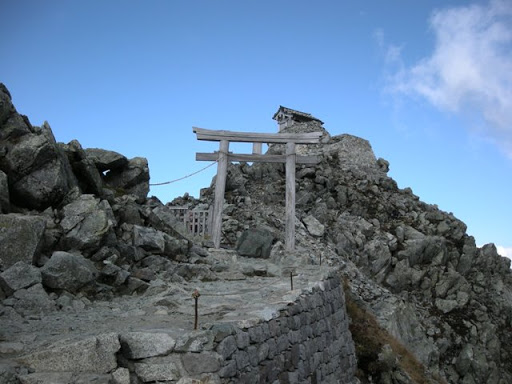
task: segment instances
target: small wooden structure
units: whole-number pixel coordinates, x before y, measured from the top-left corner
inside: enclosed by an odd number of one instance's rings
[[[273,115],[273,119],[276,120],[279,126],[280,133],[283,129],[292,125],[296,122],[306,122],[315,121],[321,124],[322,126],[323,122],[321,120],[315,117],[308,113],[303,112],[282,106],[280,106],[276,113]]]
[[[191,210],[187,207],[170,206],[169,209],[173,211],[174,215],[182,222],[186,230],[194,236],[204,236],[210,233],[209,224],[209,210],[201,210],[195,209]]]
[[[285,246],[287,251],[293,251],[295,244],[295,176],[296,164],[316,164],[321,160],[316,156],[297,156],[295,150],[296,144],[318,144],[323,132],[295,133],[280,133],[274,134],[209,130],[193,127],[193,131],[197,136],[197,140],[214,141],[220,142],[218,152],[210,153],[196,153],[196,161],[218,161],[214,203],[211,233],[213,242],[216,248],[220,247],[222,221],[222,214],[228,163],[232,161],[286,163],[286,217]],[[253,143],[253,154],[234,154],[229,152],[229,142],[244,142]],[[286,144],[286,151],[284,155],[268,155],[262,153],[262,143],[273,144]]]

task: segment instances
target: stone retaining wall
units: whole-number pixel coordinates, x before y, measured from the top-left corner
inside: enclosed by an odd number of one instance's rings
[[[346,314],[344,294],[338,277],[333,276],[313,287],[312,292],[302,294],[293,304],[280,311],[279,317],[244,329],[238,329],[219,343],[215,349],[222,358],[222,367],[218,373],[224,383],[349,383],[353,381],[356,364],[353,340],[348,329],[349,321]]]
[[[268,306],[254,308],[252,312],[244,313],[226,309],[223,319],[203,326],[201,330],[189,331],[176,327],[140,327],[136,330],[122,329],[121,323],[117,332],[104,333],[59,341],[45,349],[18,357],[19,368],[0,367],[0,378],[6,375],[18,378],[22,384],[30,384],[48,382],[65,383],[93,382],[101,384],[170,383],[186,384],[199,383],[221,384],[242,383],[295,383],[357,383],[354,377],[356,366],[354,346],[349,329],[349,320],[346,314],[344,293],[337,272],[331,271],[317,275],[321,279],[303,284],[303,288],[290,291],[276,285],[268,285],[268,292],[279,290],[278,296],[263,297]],[[16,343],[0,343],[0,357],[8,348],[13,349]]]
[[[269,311],[267,320],[247,320],[215,324],[207,330],[195,331],[177,336],[175,344],[172,348],[173,338],[164,334],[154,335],[154,340],[148,342],[147,335],[142,338],[136,333],[121,335],[121,352],[126,360],[124,364],[144,382],[159,381],[173,381],[190,382],[188,378],[207,379],[211,382],[232,383],[353,383],[356,366],[354,346],[348,327],[349,320],[346,314],[344,293],[338,276],[333,273],[325,280],[317,283],[311,289],[302,291],[295,301],[276,312]],[[156,348],[161,343],[168,344],[167,356],[156,357],[154,353],[143,353],[144,345],[164,351],[165,347]]]

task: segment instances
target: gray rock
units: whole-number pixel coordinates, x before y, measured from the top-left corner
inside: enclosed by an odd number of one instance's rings
[[[212,332],[196,331],[185,333],[178,337],[175,348],[175,351],[180,352],[192,352],[196,353],[198,352],[209,351],[213,349],[214,336]]]
[[[176,344],[176,339],[166,333],[138,332],[132,332],[128,333],[120,334],[120,338],[123,354],[132,359],[139,359],[169,354],[174,348]]]
[[[182,239],[178,239],[169,235],[165,233],[164,234],[165,247],[164,250],[165,255],[169,256],[173,258],[178,255],[184,255],[188,253],[189,249],[189,241]],[[203,250],[200,247],[196,247],[195,250]],[[204,252],[200,251],[202,254],[198,255],[204,257]]]
[[[187,353],[182,355],[182,361],[183,365],[187,372],[191,375],[198,375],[204,373],[210,373],[215,372],[219,370],[222,359],[217,353],[213,352],[204,352],[200,354],[191,353]]]
[[[458,304],[459,303],[455,300],[451,300],[439,299],[439,298],[435,300],[435,306],[444,313],[448,313],[457,308]]]
[[[206,265],[186,264],[179,264],[175,270],[175,274],[182,277],[186,280],[214,281],[218,280],[218,276]]]
[[[39,168],[31,172],[31,173],[12,183],[12,188],[11,201],[19,206],[26,207],[32,209],[44,209],[52,205],[58,205],[65,196],[67,192],[71,190],[68,179],[68,175],[64,170],[62,164],[56,160],[44,164]]]
[[[238,241],[236,249],[239,254],[243,256],[261,258],[267,259],[270,255],[274,238],[273,234],[266,229],[258,228],[252,228],[243,232]]]
[[[373,275],[379,274],[380,279],[379,277],[378,281],[382,281],[386,273],[389,268],[391,261],[391,253],[387,244],[383,241],[375,239],[368,242],[364,247],[364,251],[368,256],[368,261],[369,267]]]
[[[22,384],[45,384],[49,383],[56,384],[67,384],[71,383],[76,384],[86,384],[90,383],[101,384],[111,384],[111,374],[78,373],[68,372],[42,372],[40,373],[33,373],[19,376],[20,380]]]
[[[116,265],[111,263],[107,263],[101,270],[101,282],[116,287],[118,287],[125,283],[131,273],[127,271],[120,267]]]
[[[33,133],[32,127],[26,116],[19,115],[18,112],[10,115],[4,123],[0,125],[1,126],[0,133],[0,140],[5,142],[15,140],[24,135]]]
[[[41,372],[39,373],[34,373],[19,375],[18,378],[22,384],[43,384],[47,383],[56,384],[64,384],[75,383],[72,372]]]
[[[154,363],[148,362],[144,362],[140,363],[135,363],[135,372],[139,378],[143,383],[150,382],[158,382],[162,381],[166,382],[177,381],[181,376],[179,370],[177,366],[171,362]]]
[[[10,116],[16,112],[11,100],[11,96],[8,90],[3,83],[0,83],[0,126],[2,129],[2,133],[3,135],[3,126],[5,122]],[[4,136],[0,136],[1,139]]]
[[[94,164],[100,172],[104,172],[110,170],[121,168],[127,164],[128,164],[128,159],[124,156],[116,152],[102,149],[94,148],[88,148],[84,150],[88,158],[92,160]]]
[[[83,372],[108,373],[117,368],[117,363],[116,354],[120,349],[120,345],[117,334],[113,333],[109,333],[90,337],[80,340],[61,340],[51,345],[44,350],[23,356],[19,358],[21,362],[37,372]]]
[[[322,148],[323,152],[332,156],[334,153],[339,161],[339,166],[343,168],[351,167],[349,168],[357,173],[361,172],[365,174],[370,173],[385,173],[377,163],[377,161],[370,144],[368,141],[358,137],[347,134],[344,134],[332,137],[329,144],[325,144]]]
[[[8,268],[20,261],[30,264],[36,261],[42,241],[46,224],[46,220],[42,217],[17,214],[7,214],[5,215],[0,215],[0,261],[4,269]]]
[[[19,382],[19,373],[18,367],[11,364],[5,363],[0,363],[0,383],[5,384],[18,384]],[[0,82],[0,86],[2,85]]]
[[[149,171],[147,159],[140,157],[132,158],[124,167],[114,169],[108,172],[105,177],[104,180],[109,187],[115,189],[118,193],[127,194],[134,194],[137,198],[137,202],[141,203],[146,200],[149,189]]]
[[[436,236],[425,236],[419,239],[411,239],[405,240],[405,250],[399,252],[398,255],[400,259],[407,258],[411,267],[417,264],[426,264],[430,263],[441,264],[445,264],[448,255],[444,238]]]
[[[51,205],[58,205],[67,193],[76,185],[76,181],[67,158],[57,145],[48,123],[45,123],[36,134],[27,134],[14,142],[6,144],[10,147],[2,163],[2,170],[8,174],[10,182],[11,202],[23,207],[34,209],[44,209]]]
[[[164,252],[166,243],[164,237],[164,233],[161,232],[152,228],[145,227],[134,225],[133,228],[133,245],[138,246],[150,252],[162,253]]]
[[[39,269],[22,261],[15,264],[0,274],[0,286],[7,295],[12,295],[16,291],[23,288],[27,288],[31,286],[42,282],[41,273]]]
[[[130,371],[126,368],[120,368],[122,367],[118,368],[113,372],[112,373],[112,378],[113,384],[130,384]]]
[[[102,196],[103,190],[103,181],[101,176],[93,161],[90,159],[84,159],[72,164],[75,176],[77,177],[80,186],[83,192],[88,193],[94,194],[98,196]]]
[[[86,153],[82,148],[80,144],[77,140],[73,140],[66,145],[59,142],[59,146],[64,153],[66,153],[68,159],[72,167],[74,174],[78,181],[80,188],[83,193],[91,193],[100,196],[102,195],[103,183],[100,173],[93,160],[87,157]]]
[[[217,347],[217,352],[221,355],[223,359],[226,359],[230,357],[237,349],[237,345],[235,337],[231,335],[230,335],[226,337],[221,341],[220,342]]]
[[[67,205],[62,209],[62,219],[60,223],[65,235],[61,239],[62,248],[66,249],[89,250],[95,250],[99,248],[103,240],[113,225],[112,221],[108,219],[109,213],[105,211],[99,200],[92,195],[81,195],[78,199]]]
[[[317,237],[321,237],[323,236],[325,232],[325,228],[323,224],[318,221],[314,216],[310,215],[308,215],[303,219],[304,225],[305,223],[306,228],[311,235]]]
[[[9,192],[7,175],[2,171],[0,169],[0,213],[8,213],[10,209],[10,203]]]
[[[35,314],[36,315],[43,313],[49,313],[55,310],[55,303],[46,292],[41,284],[36,284],[26,289],[20,289],[14,292],[12,297],[16,300],[13,307],[18,313],[24,316]]]
[[[471,366],[472,362],[474,359],[474,355],[472,346],[469,344],[465,344],[456,360],[456,368],[459,374],[462,376],[466,375]]]
[[[62,251],[56,251],[41,269],[43,284],[49,288],[66,290],[70,292],[75,292],[87,284],[95,280],[98,274],[98,272],[93,263],[79,254],[74,254]]]

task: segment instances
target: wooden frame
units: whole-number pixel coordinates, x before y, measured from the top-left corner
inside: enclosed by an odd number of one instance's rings
[[[318,156],[297,156],[296,151],[296,144],[318,144],[323,132],[297,133],[279,133],[275,134],[244,132],[237,132],[221,130],[211,130],[193,127],[193,131],[199,140],[220,142],[218,152],[210,153],[196,153],[196,161],[218,161],[214,203],[211,233],[215,248],[220,248],[222,221],[222,215],[228,162],[232,161],[286,163],[286,215],[285,238],[285,247],[287,251],[293,251],[295,247],[295,174],[296,164],[305,164],[314,165],[321,161]],[[253,154],[234,154],[229,152],[229,142],[253,142]],[[273,144],[286,144],[286,151],[284,155],[261,155],[262,143]]]

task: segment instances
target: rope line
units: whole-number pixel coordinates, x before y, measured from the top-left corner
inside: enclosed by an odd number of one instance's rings
[[[199,170],[187,175],[180,178],[169,181],[164,182],[160,183],[151,183],[148,185],[153,186],[158,186],[165,185],[177,182],[185,179],[195,175],[199,173],[216,164],[218,162],[216,161],[215,161],[210,164]]]

